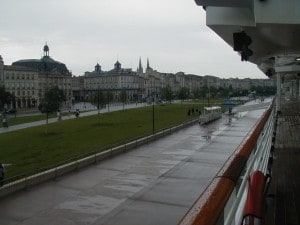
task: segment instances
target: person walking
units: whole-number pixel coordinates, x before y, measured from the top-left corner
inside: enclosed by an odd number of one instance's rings
[[[8,127],[8,123],[7,118],[5,115],[2,120],[3,126],[3,127],[7,128]]]

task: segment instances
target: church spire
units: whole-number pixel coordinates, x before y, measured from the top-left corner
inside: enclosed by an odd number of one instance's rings
[[[141,56],[139,60],[139,66],[137,71],[139,75],[140,73],[140,75],[143,74],[143,69],[141,61]]]
[[[150,68],[149,63],[149,58],[147,58],[147,69],[149,69]]]
[[[147,58],[147,62],[146,73],[152,72],[153,70],[150,66],[149,62],[149,58]]]

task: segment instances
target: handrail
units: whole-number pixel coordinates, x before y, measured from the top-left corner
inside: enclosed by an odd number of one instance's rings
[[[256,151],[252,152],[252,153],[247,162],[247,167],[245,173],[243,174],[243,178],[241,183],[238,189],[238,193],[236,195],[236,200],[230,207],[230,209],[227,214],[223,225],[231,225],[234,217],[238,208],[243,208],[241,207],[245,202],[245,191],[249,183],[249,177],[251,176],[251,172],[259,170],[266,176],[270,150],[268,151],[271,147],[271,143],[273,128],[272,123],[274,115],[275,114],[271,114],[267,122],[266,123],[264,131],[260,137],[257,142]],[[240,224],[242,218],[238,218],[241,220],[235,224]]]
[[[214,225],[220,220],[226,204],[228,200],[231,195],[233,190],[236,185],[248,159],[252,151],[255,147],[258,139],[267,121],[271,114],[273,106],[273,102],[247,135],[242,142],[233,153],[225,163],[224,165],[206,189],[199,197],[190,209],[182,219],[179,223],[179,225]]]

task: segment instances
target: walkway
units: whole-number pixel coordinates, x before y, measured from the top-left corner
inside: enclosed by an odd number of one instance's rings
[[[299,176],[300,170],[300,125],[300,104],[299,100],[295,99],[293,100],[282,100],[282,106],[281,113],[278,118],[274,157],[274,163],[273,167],[271,188],[270,193],[275,197],[268,200],[269,205],[267,218],[266,219],[266,225],[296,225],[300,224],[300,180]]]
[[[203,127],[195,125],[151,143],[140,147],[130,152],[115,157],[58,179],[0,199],[1,208],[0,212],[1,224],[10,225],[38,225],[42,224],[61,225],[99,225],[103,224],[110,225],[138,225],[142,224],[161,225],[168,225],[177,224],[182,217],[220,169],[226,160],[261,116],[264,110],[255,110],[247,113],[243,113],[241,118],[228,123],[228,118],[224,117],[220,120]]]
[[[46,122],[46,120],[41,120],[39,121],[38,121],[10,126],[8,128],[2,127],[0,129],[0,133],[2,133],[14,131],[21,129],[29,128],[30,127],[44,125]],[[123,106],[123,105],[118,104],[110,105],[111,106],[100,110],[100,113],[105,113],[115,111],[123,110],[123,108],[126,109],[142,107],[146,106],[145,105],[145,103],[139,103],[135,104],[127,104]],[[94,115],[98,114],[98,110],[94,110],[94,106],[91,111],[84,112],[80,113],[80,117]],[[73,119],[76,118],[74,114],[75,113],[70,113],[70,115],[63,116],[62,119],[63,120]],[[58,118],[51,118],[47,120],[49,124],[50,123],[58,122]],[[88,109],[82,104],[77,107],[79,109]],[[45,116],[46,118],[46,113]]]

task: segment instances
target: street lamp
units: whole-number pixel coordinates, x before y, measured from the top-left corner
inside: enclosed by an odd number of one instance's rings
[[[210,105],[210,83],[211,82],[207,81],[208,91],[208,108]]]
[[[45,68],[43,68],[46,75],[46,87],[45,94],[44,96],[46,100],[45,104],[46,114],[46,125],[45,132],[47,135],[48,131],[48,117],[49,119],[48,111],[49,105],[48,100],[49,100],[47,96],[48,88],[48,70],[46,60],[45,62],[44,58],[42,59],[43,63],[43,67]]]
[[[99,86],[98,84],[98,88],[97,99],[97,104],[98,112],[98,116],[100,113],[100,91]]]
[[[107,91],[107,95],[108,105],[107,103],[108,107],[108,112],[109,112],[110,98],[110,94],[108,89]]]
[[[155,126],[155,115],[154,110],[155,98],[155,94],[153,91],[152,96],[153,103],[152,106],[152,132],[154,136]]]

